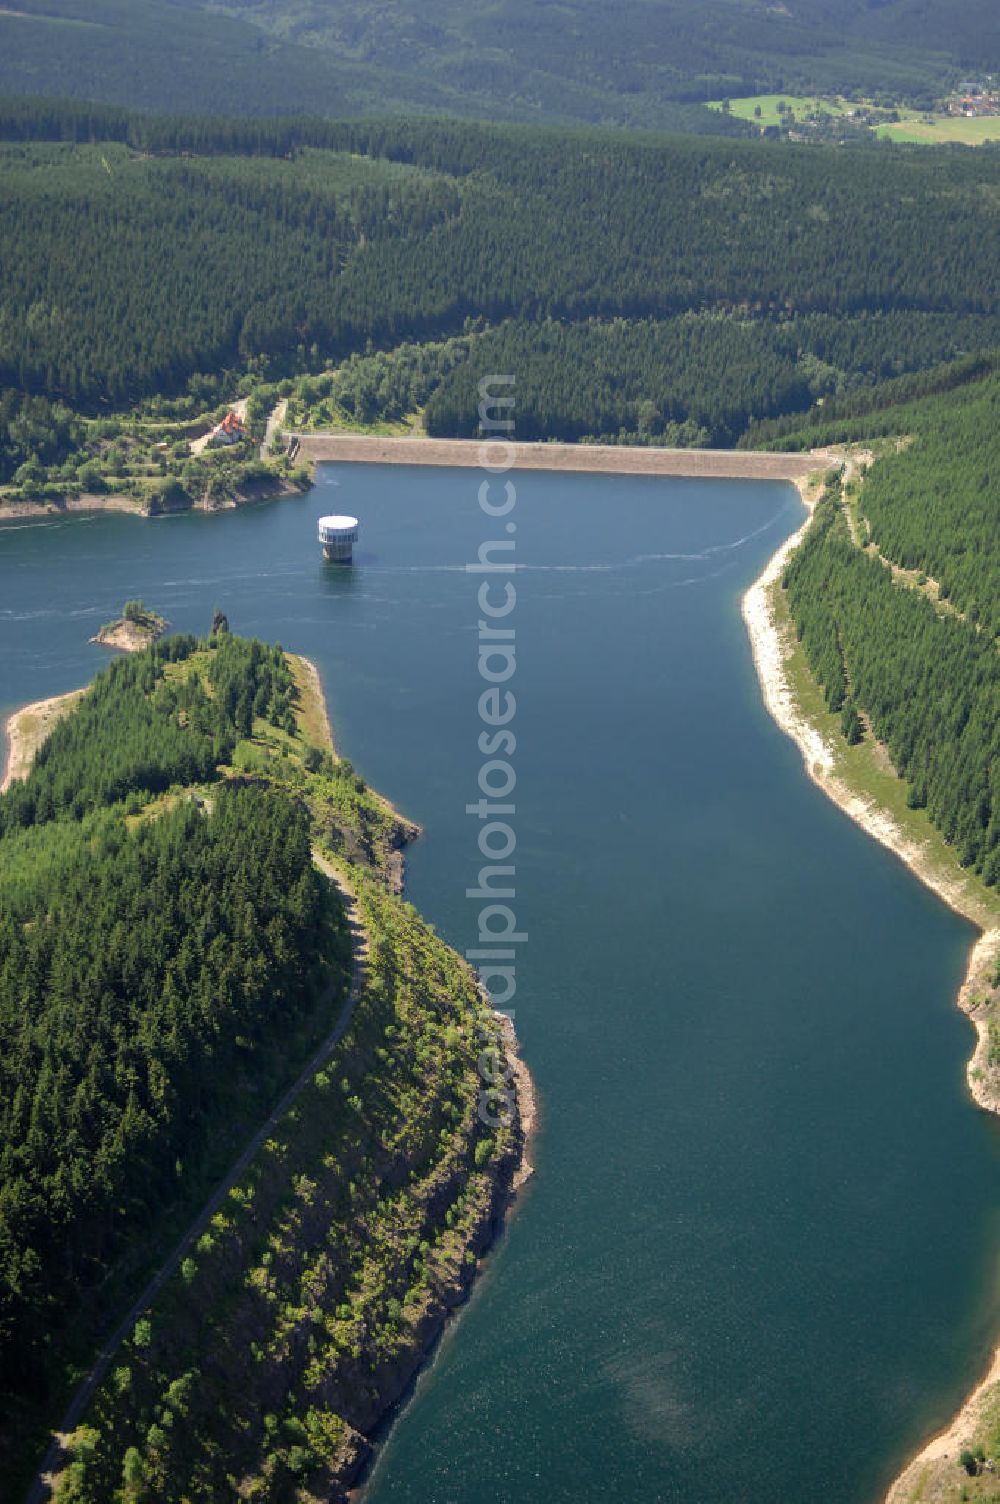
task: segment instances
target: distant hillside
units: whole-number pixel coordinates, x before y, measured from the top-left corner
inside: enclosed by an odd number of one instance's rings
[[[992,0],[955,0],[936,6],[921,0],[629,0],[613,6],[590,0],[377,0],[198,0],[206,9],[245,19],[283,38],[466,92],[480,101],[478,113],[546,114],[642,125],[665,125],[675,103],[775,90],[841,91],[929,104],[955,72],[1000,66],[1000,15]]]
[[[395,46],[392,59],[375,47],[341,45],[331,34],[319,48],[310,30],[287,39],[245,22],[268,19],[234,7],[232,15],[212,13],[194,0],[14,0],[0,9],[0,92],[97,100],[141,110],[262,116],[308,112],[329,117],[392,112],[452,114],[503,119],[625,122],[638,117],[624,96],[629,92],[613,79],[546,81],[541,74],[518,85],[498,68],[488,88],[480,71],[459,68],[446,48],[430,69],[424,47]],[[652,110],[640,109],[639,115],[667,128],[717,134],[744,134],[739,122],[722,121],[702,106],[664,97]],[[405,43],[406,28],[385,27],[372,13],[373,33],[388,31]]]
[[[90,98],[142,109],[249,114],[284,114],[305,109],[327,114],[353,114],[396,97],[407,108],[449,109],[451,92],[415,78],[405,81],[384,72],[376,90],[372,71],[299,46],[288,45],[227,17],[211,15],[175,0],[16,0],[0,12],[0,88],[9,93]]]
[[[157,111],[269,115],[306,111],[331,116],[394,112],[451,113],[467,117],[663,128],[713,134],[743,134],[746,127],[704,109],[705,100],[775,91],[845,93],[927,106],[965,73],[1000,67],[1000,14],[990,0],[953,0],[946,8],[912,0],[628,0],[614,7],[584,0],[320,0],[14,0],[0,11],[0,92],[72,96]]]

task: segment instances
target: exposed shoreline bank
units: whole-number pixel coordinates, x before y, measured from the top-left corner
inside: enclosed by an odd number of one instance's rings
[[[86,686],[24,705],[12,711],[0,725],[0,730],[6,743],[6,749],[0,781],[0,793],[5,792],[13,782],[26,776],[38,748],[58,721],[85,692]]]
[[[780,622],[777,607],[784,567],[808,530],[820,487],[815,478],[795,482],[809,514],[799,529],[780,546],[743,597],[742,609],[765,706],[776,723],[797,745],[809,776],[837,806],[872,837],[895,854],[927,886],[954,911],[972,923],[980,932],[970,949],[966,973],[955,1002],[973,1025],[978,1039],[965,1069],[972,1100],[984,1110],[1000,1114],[1000,1090],[992,1079],[989,1065],[989,1021],[980,1014],[981,990],[1000,959],[1000,930],[970,889],[970,882],[946,871],[927,846],[904,831],[889,811],[855,788],[837,772],[835,750],[799,701],[788,670],[788,660],[796,645],[789,622]],[[890,1486],[885,1504],[905,1504],[922,1495],[928,1466],[945,1460],[957,1472],[958,1453],[969,1444],[983,1414],[989,1394],[1000,1381],[1000,1343],[987,1372],[951,1423],[927,1442]]]
[[[44,519],[55,519],[64,515],[97,512],[117,512],[140,516],[149,515],[139,502],[129,497],[113,493],[83,493],[76,496],[64,498],[60,501],[34,501],[26,500],[0,503],[0,523],[9,520]]]
[[[552,471],[633,474],[722,479],[801,480],[823,462],[823,454],[759,452],[744,450],[684,449],[621,445],[594,445],[557,442],[520,442],[495,439],[487,441],[495,452],[497,463],[505,465],[512,459],[512,468]],[[481,440],[313,432],[294,435],[300,441],[296,458],[304,463],[341,462],[407,464],[482,468],[484,447]]]
[[[263,484],[239,493],[235,499],[229,499],[218,505],[208,505],[196,501],[184,506],[167,506],[152,508],[133,498],[119,493],[84,493],[59,500],[0,502],[0,525],[7,521],[52,521],[70,515],[82,515],[98,513],[122,513],[146,520],[183,513],[196,512],[208,513],[229,511],[261,501],[302,494],[302,487],[277,476],[273,484]]]
[[[89,639],[90,643],[126,653],[141,652],[159,640],[167,631],[170,623],[158,614],[143,607],[131,616],[124,614],[115,620],[101,627],[97,633]]]

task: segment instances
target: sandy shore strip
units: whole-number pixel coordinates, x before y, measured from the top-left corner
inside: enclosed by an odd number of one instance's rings
[[[627,474],[668,475],[697,478],[783,480],[800,481],[824,461],[816,455],[725,450],[689,449],[527,442],[509,443],[491,440],[497,464],[506,465],[513,449],[513,468],[524,469]],[[479,440],[373,436],[344,433],[301,433],[297,459],[303,462],[358,462],[483,467],[483,445]]]
[[[956,1001],[976,1028],[977,1044],[967,1066],[968,1086],[975,1102],[985,1110],[1000,1113],[1000,1096],[989,1069],[989,1020],[981,1006],[1000,957],[1000,928],[984,926],[983,912],[970,897],[967,883],[946,871],[930,856],[926,846],[903,831],[886,809],[859,794],[835,773],[835,750],[800,708],[785,668],[786,656],[793,647],[790,630],[776,621],[772,596],[790,557],[803,538],[822,487],[820,478],[797,483],[810,515],[799,530],[781,545],[744,597],[742,608],[765,705],[777,724],[797,744],[810,777],[834,803],[871,836],[894,853],[951,908],[975,924],[981,933],[970,951],[966,975]],[[934,1465],[943,1463],[959,1477],[957,1462],[960,1451],[970,1443],[1000,1380],[1000,1349],[998,1345],[988,1372],[950,1425],[927,1443],[890,1488],[885,1504],[905,1504],[914,1499],[938,1499],[938,1493],[925,1493]]]
[[[36,753],[55,725],[72,707],[85,692],[85,688],[80,688],[26,705],[11,714],[3,726],[7,747],[0,793],[5,792],[14,781],[24,778],[29,771]]]
[[[886,1497],[885,1504],[907,1504],[916,1500],[926,1500],[928,1504],[945,1496],[933,1484],[942,1482],[940,1475],[943,1463],[953,1475],[944,1485],[947,1497],[957,1500],[965,1473],[957,1466],[961,1452],[970,1445],[989,1412],[996,1408],[996,1388],[1000,1381],[1000,1345],[994,1353],[987,1373],[949,1426],[929,1441],[892,1485]]]
[[[800,712],[784,671],[784,648],[771,610],[770,591],[781,577],[791,555],[799,545],[810,523],[818,489],[808,478],[797,487],[809,514],[800,528],[783,543],[767,563],[762,573],[746,593],[742,603],[742,613],[748,632],[765,705],[775,721],[798,745],[810,775],[819,781],[833,769],[833,753],[820,733]]]
[[[314,661],[306,656],[288,651],[286,656],[290,663],[299,693],[301,718],[303,729],[312,742],[339,760],[334,740],[329,711],[320,673]]]

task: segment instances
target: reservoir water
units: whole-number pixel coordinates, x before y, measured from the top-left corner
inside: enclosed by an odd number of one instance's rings
[[[516,477],[516,889],[522,945],[514,1013],[543,1104],[536,1176],[475,1292],[392,1431],[365,1491],[366,1504],[522,1504],[611,1499],[629,1504],[871,1504],[925,1432],[947,1420],[983,1368],[999,1321],[998,1126],[970,1106],[962,1074],[972,1035],[952,1004],[972,932],[822,797],[761,705],[738,598],[802,513],[795,491],[784,485],[539,474]],[[341,750],[427,832],[410,853],[409,897],[459,949],[476,944],[477,821],[464,810],[478,795],[477,577],[464,569],[485,539],[507,536],[476,504],[480,475],[460,470],[328,466],[311,495],[216,516],[78,518],[0,528],[0,710],[78,685],[107,660],[86,638],[137,594],[183,629],[205,630],[218,604],[234,626],[312,656],[323,674]],[[353,571],[323,565],[314,532],[318,514],[347,510],[362,518]]]

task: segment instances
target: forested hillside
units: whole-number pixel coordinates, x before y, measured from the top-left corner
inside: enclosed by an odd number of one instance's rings
[[[796,629],[831,710],[841,712],[843,732],[852,742],[871,734],[884,744],[896,770],[907,783],[910,807],[924,808],[962,862],[991,886],[1000,882],[1000,558],[997,410],[1000,403],[1000,378],[993,378],[883,414],[904,438],[878,459],[852,498],[834,478],[784,579]]]
[[[733,443],[754,420],[807,410],[815,400],[993,345],[1000,329],[1000,159],[777,148],[765,143],[649,139],[422,122],[358,124],[137,121],[111,113],[13,105],[0,112],[0,131],[15,139],[0,152],[0,250],[7,294],[0,315],[0,411],[8,476],[25,460],[25,435],[45,453],[66,455],[74,446],[73,413],[125,406],[152,392],[180,392],[200,373],[255,371],[261,379],[322,370],[356,352],[494,330],[425,368],[429,426],[436,432],[467,432],[474,377],[493,361],[515,363],[524,383],[520,407],[525,437],[668,437],[680,428],[696,442]],[[101,145],[45,141],[98,133]]]
[[[985,72],[1000,65],[1000,40],[995,7],[986,0],[952,0],[946,8],[912,0],[796,0],[795,5],[770,5],[757,0],[627,0],[611,9],[597,0],[565,0],[558,7],[525,0],[470,4],[457,0],[398,0],[390,7],[361,0],[162,0],[19,0],[0,13],[0,87],[10,92],[75,95],[148,109],[270,114],[306,109],[329,115],[422,109],[498,119],[580,122],[715,131],[735,128],[701,107],[701,100],[766,92],[810,93],[820,89],[928,105],[965,71]]]
[[[391,107],[477,114],[473,100],[463,101],[454,90],[413,75],[406,77],[389,69],[377,70],[307,47],[286,43],[224,16],[208,14],[181,0],[18,0],[0,12],[0,90],[19,95],[64,96],[105,101],[139,109],[279,116],[304,110],[337,117]]]
[[[591,321],[583,323],[508,321],[473,342],[467,359],[446,368],[426,399],[424,422],[430,434],[475,436],[479,378],[493,371],[516,371],[519,438],[697,444],[727,447],[737,442],[751,421],[807,410],[819,399],[880,382],[899,371],[920,370],[984,343],[1000,345],[1000,320],[993,315],[958,315],[912,311],[835,316],[827,313],[758,320],[715,314],[685,314],[672,319]]]
[[[353,41],[329,39],[332,45],[317,46],[314,36],[287,37],[246,22],[258,20],[235,11],[228,16],[190,0],[19,0],[0,11],[0,90],[13,94],[75,97],[148,110],[280,117],[305,111],[330,117],[376,113],[431,112],[477,118],[578,122],[641,123],[711,134],[741,134],[741,126],[721,119],[697,101],[707,96],[697,90],[656,89],[648,101],[636,100],[626,78],[573,77],[561,82],[543,70],[523,71],[519,82],[497,57],[480,59],[485,67],[459,67],[455,58],[442,58],[445,66],[429,68],[423,44],[432,33],[424,20],[409,28],[405,17],[388,17],[375,6],[368,11],[372,42],[355,32]],[[392,39],[390,58],[373,39]]]
[[[505,1066],[494,1019],[480,998],[468,969],[412,911],[355,871],[360,913],[371,941],[367,979],[348,1034],[217,1215],[196,1248],[126,1344],[70,1447],[71,1461],[55,1497],[63,1504],[106,1504],[124,1483],[149,1504],[228,1497],[235,1476],[245,1496],[290,1504],[305,1498],[342,1500],[358,1465],[370,1454],[373,1424],[400,1392],[429,1339],[469,1286],[517,1154],[512,1123],[477,1111],[481,1081],[475,1065],[485,1049],[499,1080]]]
[[[292,682],[282,654],[226,635],[209,646],[183,636],[111,665],[43,747],[29,776],[0,799],[0,1389],[21,1410],[47,1391],[63,1344],[57,1335],[70,1310],[86,1333],[89,1318],[79,1310],[100,1289],[126,1249],[137,1252],[157,1220],[199,1188],[205,1155],[274,1093],[330,1010],[323,993],[346,985],[345,940],[337,902],[313,868],[308,819],[293,799],[252,786],[218,784],[216,771],[258,721],[283,725],[291,715]],[[194,783],[206,791],[195,799],[175,792]]]
[[[373,1425],[398,1394],[447,1308],[462,1297],[508,1193],[519,1146],[502,1043],[469,969],[394,894],[400,843],[411,830],[331,749],[321,701],[302,663],[221,630],[207,640],[176,636],[111,665],[48,737],[27,777],[0,798],[0,1475],[13,1498],[37,1465],[70,1387],[240,1155],[321,1040],[332,1040],[356,959],[341,892],[327,878],[338,860],[364,923],[364,966],[355,974],[355,1010],[324,1071],[301,1077],[301,1091],[190,1243],[162,1297],[140,1318],[71,1450],[58,1498],[103,1501],[113,1496],[218,1499],[237,1467],[270,1497],[292,1500],[305,1479],[327,1497],[368,1454]],[[486,1047],[499,1063],[487,1091],[476,1065]]]
[[[14,1493],[38,1462],[73,1368],[82,1369],[241,1152],[320,1039],[329,1037],[346,998],[353,952],[340,894],[315,865],[343,864],[366,930],[351,1022],[324,1069],[311,1078],[199,1234],[157,1303],[142,1315],[72,1447],[58,1498],[106,1500],[121,1486],[146,1498],[219,1498],[237,1467],[272,1498],[293,1499],[305,1480],[328,1497],[369,1453],[368,1432],[402,1388],[449,1305],[462,1298],[510,1186],[519,1143],[499,1033],[467,967],[392,892],[392,852],[407,828],[329,748],[311,681],[281,651],[221,633],[212,639],[170,638],[110,666],[45,742],[27,779],[0,799],[0,1468]],[[500,1052],[487,1096],[476,1064],[484,1047]]]
[[[945,402],[936,403],[922,417],[916,438],[889,464],[877,466],[862,490],[860,504],[872,540],[881,553],[903,567],[925,574],[937,584],[939,597],[949,602],[991,641],[1000,639],[1000,415],[1000,382],[994,380]]]
[[[802,88],[921,97],[952,68],[988,70],[1000,65],[1000,22],[991,0],[954,0],[945,8],[911,0],[803,0],[780,6],[736,0],[628,0],[612,9],[591,0],[571,0],[553,9],[517,0],[486,7],[452,0],[404,1],[395,10],[396,25],[384,27],[381,12],[367,0],[343,0],[333,9],[322,0],[198,0],[205,8],[248,19],[283,37],[328,48],[340,55],[372,58],[390,67],[420,66],[435,79],[450,79],[494,98],[504,85],[515,98],[562,98],[570,89],[600,91],[634,122],[649,122],[657,102],[672,99],[694,99]]]
[[[913,425],[936,410],[936,397],[977,387],[983,378],[1000,369],[1000,351],[992,348],[879,383],[872,387],[861,385],[825,400],[805,414],[793,414],[777,419],[751,422],[738,447],[781,449],[800,451],[843,441],[876,438],[912,431]]]

